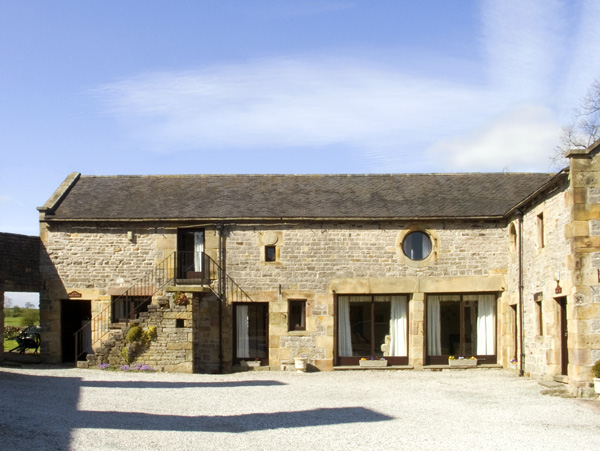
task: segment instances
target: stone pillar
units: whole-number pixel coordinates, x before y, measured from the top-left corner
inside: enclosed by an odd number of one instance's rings
[[[416,369],[422,369],[424,364],[425,350],[424,346],[425,342],[424,338],[425,298],[424,293],[414,293],[409,305],[409,317],[410,321],[409,334],[409,364],[413,366]]]

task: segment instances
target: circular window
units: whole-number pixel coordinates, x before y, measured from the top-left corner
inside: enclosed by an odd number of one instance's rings
[[[418,261],[426,259],[430,254],[432,250],[432,243],[430,237],[425,232],[416,231],[408,234],[404,239],[402,246],[404,254],[410,259],[413,260]]]

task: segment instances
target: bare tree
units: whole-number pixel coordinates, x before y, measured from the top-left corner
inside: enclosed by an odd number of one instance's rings
[[[13,301],[10,297],[6,296],[5,295],[4,304],[4,308],[7,309],[12,308],[13,306]]]
[[[568,151],[574,149],[585,149],[595,142],[600,138],[600,79],[596,79],[592,84],[582,101],[580,106],[575,110],[572,122],[568,125],[563,127],[560,139],[560,143],[557,147],[553,160],[557,163],[564,159]]]

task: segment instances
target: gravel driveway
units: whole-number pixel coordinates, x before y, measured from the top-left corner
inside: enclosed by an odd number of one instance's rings
[[[500,370],[424,372],[410,371],[367,371],[310,373],[254,372],[226,375],[135,373],[94,370],[65,369],[37,365],[23,368],[0,367],[0,449],[99,450],[229,450],[428,449],[447,450],[458,449],[595,450],[600,449],[600,401],[560,398],[540,395],[541,387],[534,381],[521,378]]]

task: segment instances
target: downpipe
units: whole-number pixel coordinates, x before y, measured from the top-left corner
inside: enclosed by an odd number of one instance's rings
[[[519,322],[519,376],[524,377],[524,360],[525,356],[523,346],[524,336],[523,338],[524,315],[523,298],[524,300],[523,273],[523,242],[522,238],[523,228],[523,214],[521,210],[517,210],[518,232],[518,282]]]

